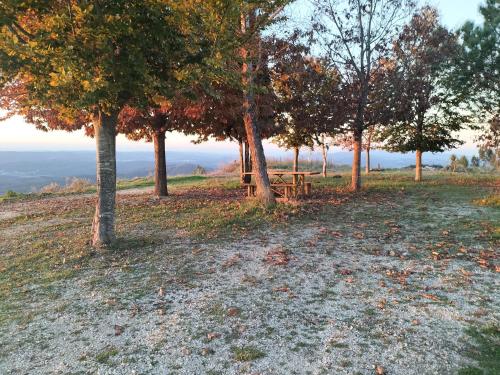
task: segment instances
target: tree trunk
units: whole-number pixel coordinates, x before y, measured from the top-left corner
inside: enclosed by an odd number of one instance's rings
[[[256,104],[253,92],[253,66],[252,57],[249,58],[247,49],[243,47],[240,52],[243,61],[242,66],[242,78],[244,98],[243,103],[243,114],[244,124],[251,155],[252,163],[252,167],[255,171],[256,193],[257,200],[266,206],[273,205],[277,202],[271,189],[269,177],[267,173],[267,166],[260,134],[257,128],[255,117],[255,108]],[[247,22],[247,17],[242,14],[241,19],[241,28],[242,34],[246,34]]]
[[[242,140],[238,140],[239,147],[240,165],[240,183],[244,184],[245,182],[245,169],[244,150],[243,142]]]
[[[351,189],[354,191],[359,191],[361,188],[361,161],[362,139],[362,131],[357,130],[354,132],[353,155],[352,174]]]
[[[167,184],[166,155],[165,157],[165,131],[156,131],[153,133],[153,137],[155,156],[155,194],[159,197],[164,197],[168,195]]]
[[[116,135],[117,113],[109,115],[99,110],[93,117],[94,135],[96,142],[96,166],[97,188],[97,195],[98,199],[92,227],[92,245],[97,248],[109,246],[115,241],[115,210],[116,188]]]
[[[370,149],[371,148],[367,147],[365,153],[366,151],[366,163],[365,170],[366,174],[369,174],[370,172],[371,167],[370,166]]]
[[[422,181],[422,154],[421,150],[417,150],[416,153],[416,168],[415,181],[419,182]]]
[[[294,172],[298,172],[299,156],[300,151],[299,147],[294,147],[294,154],[292,171]],[[292,176],[293,182],[293,184],[296,185],[297,183],[297,176],[295,175]]]
[[[326,146],[324,142],[322,144],[322,175],[325,179],[327,176],[327,153],[328,151]]]
[[[244,141],[244,168],[245,172],[252,172],[252,166],[248,142]],[[244,178],[245,183],[250,183],[251,181],[251,175],[245,175],[245,180]]]
[[[368,81],[364,75],[361,84],[361,93],[358,104],[355,121],[355,127],[353,133],[354,139],[353,152],[354,150],[352,169],[352,178],[351,187],[353,191],[359,191],[361,188],[361,156],[364,125],[364,115],[367,103],[369,90]]]

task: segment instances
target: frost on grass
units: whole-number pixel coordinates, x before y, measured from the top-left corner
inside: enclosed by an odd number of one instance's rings
[[[495,346],[484,349],[488,357],[481,356],[482,345],[498,330],[499,299],[497,269],[498,248],[491,235],[498,213],[492,208],[470,204],[470,197],[450,199],[435,192],[405,192],[398,195],[378,193],[323,208],[294,206],[290,209],[307,213],[276,222],[276,217],[250,231],[238,215],[245,210],[256,223],[266,218],[252,208],[238,206],[239,195],[229,191],[229,199],[211,207],[207,200],[193,201],[198,191],[190,191],[187,197],[180,193],[167,203],[154,201],[143,195],[131,195],[119,201],[119,225],[131,238],[105,254],[82,254],[78,261],[70,256],[67,242],[57,242],[60,234],[73,233],[71,247],[86,247],[76,239],[86,234],[85,217],[93,214],[88,201],[77,197],[51,203],[49,208],[41,202],[30,207],[31,222],[16,217],[3,222],[0,230],[13,232],[20,227],[24,237],[42,251],[43,257],[29,258],[27,245],[17,254],[15,235],[6,239],[10,251],[2,251],[2,293],[17,296],[0,301],[0,374],[91,373],[116,374],[144,373],[161,374],[372,374],[416,374],[455,373],[489,366]],[[201,207],[210,215],[218,211],[218,218],[203,227],[203,216],[193,217],[194,226],[175,221],[188,218]],[[37,269],[37,276],[23,282],[11,271],[15,264],[18,273]],[[213,232],[227,220],[231,229],[215,236]],[[8,208],[19,213],[29,207],[21,203]],[[71,269],[70,276],[53,275],[58,269]],[[45,214],[61,218],[52,222],[43,218]],[[330,201],[343,201],[342,195]],[[46,260],[57,254],[51,263]]]

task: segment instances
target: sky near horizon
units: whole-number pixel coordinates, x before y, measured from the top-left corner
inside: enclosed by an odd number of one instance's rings
[[[94,140],[84,136],[82,131],[69,132],[59,131],[43,132],[26,123],[19,117],[15,117],[0,123],[0,151],[7,150],[11,151],[66,150],[91,150],[95,148]],[[468,20],[480,22],[479,6],[485,2],[481,0],[428,0],[421,3],[436,6],[440,11],[442,22],[451,29],[456,29]],[[232,143],[211,141],[195,145],[191,142],[194,138],[174,133],[167,135],[167,149],[182,150],[212,151],[217,152],[234,151],[236,146]],[[122,134],[117,137],[117,151],[152,151],[152,145],[144,142],[135,142],[127,140]],[[462,148],[469,149],[474,147],[472,142],[473,134],[469,132],[463,132],[460,136],[467,142]],[[278,152],[278,147],[266,141],[265,147],[267,152]]]

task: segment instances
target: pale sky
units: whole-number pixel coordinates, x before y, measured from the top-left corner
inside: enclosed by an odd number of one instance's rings
[[[95,150],[94,140],[84,136],[82,131],[70,133],[63,131],[42,132],[27,124],[20,117],[16,117],[0,123],[0,150],[17,150],[21,151],[36,150]],[[440,10],[443,23],[450,28],[456,29],[467,20],[480,21],[479,6],[484,1],[478,0],[430,0],[425,2],[435,6]],[[176,133],[167,135],[167,149],[176,150],[190,150],[222,152],[230,150],[235,151],[235,145],[228,142],[219,142],[211,141],[201,144],[195,145],[191,143],[192,139]],[[152,145],[144,142],[133,142],[120,135],[117,140],[117,151],[152,151]],[[469,142],[463,147],[472,148],[472,136],[470,132],[464,132],[461,137]],[[266,151],[276,151],[277,147],[272,144],[266,143]]]

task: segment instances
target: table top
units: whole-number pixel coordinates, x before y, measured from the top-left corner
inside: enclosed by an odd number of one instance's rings
[[[320,172],[308,171],[301,171],[295,172],[289,171],[269,170],[268,169],[268,174],[271,175],[304,175],[302,176],[309,175],[316,175],[320,174]],[[243,175],[254,175],[257,173],[253,172],[244,172]]]

